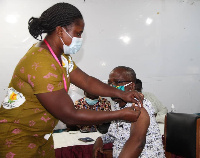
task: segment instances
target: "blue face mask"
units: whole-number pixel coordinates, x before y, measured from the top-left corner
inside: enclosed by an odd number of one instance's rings
[[[90,105],[95,105],[98,101],[98,99],[95,99],[93,100],[89,98],[85,98],[85,101]]]
[[[125,91],[125,87],[131,84],[132,82],[129,83],[122,86],[118,86],[112,85],[114,87],[120,90]]]
[[[68,36],[72,38],[72,41],[70,45],[69,46],[65,45],[63,40],[61,39],[63,38],[60,38],[63,44],[63,48],[64,54],[74,54],[79,51],[82,45],[82,43],[83,39],[81,38],[75,37],[71,37],[67,31],[63,28],[63,29],[66,33]]]

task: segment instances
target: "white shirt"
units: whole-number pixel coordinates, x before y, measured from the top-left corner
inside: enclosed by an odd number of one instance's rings
[[[163,146],[162,141],[162,137],[160,133],[159,127],[157,123],[154,114],[155,116],[155,111],[152,106],[150,101],[146,99],[144,99],[143,104],[143,106],[147,111],[150,117],[150,124],[147,131],[146,138],[146,143],[144,148],[139,158],[165,158]],[[104,144],[109,143],[113,143],[113,158],[117,158],[118,157],[126,142],[129,138],[130,136],[130,132],[131,124],[132,123],[121,120],[117,120],[119,121],[112,121],[107,133],[101,136],[102,139]],[[115,104],[114,106],[114,110],[118,110],[120,109],[119,104]],[[124,106],[127,107],[131,107],[133,103],[128,103]]]

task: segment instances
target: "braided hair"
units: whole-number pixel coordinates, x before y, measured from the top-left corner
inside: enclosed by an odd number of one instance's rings
[[[28,26],[29,32],[34,38],[38,40],[42,40],[42,33],[50,33],[55,30],[57,26],[61,26],[61,27],[70,25],[78,19],[83,19],[81,12],[74,6],[68,3],[64,3],[58,3],[52,6],[45,11],[43,12],[39,18],[31,17],[28,22]],[[39,35],[41,39],[37,39]]]

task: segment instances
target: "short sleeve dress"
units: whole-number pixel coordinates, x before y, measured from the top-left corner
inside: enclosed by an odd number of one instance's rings
[[[58,64],[49,51],[40,47],[33,45],[25,55],[19,62],[14,71],[11,81],[9,85],[7,94],[3,102],[0,106],[0,157],[2,158],[6,157],[7,158],[33,158],[44,157],[48,158],[55,157],[53,141],[52,134],[49,138],[46,134],[52,133],[53,130],[58,121],[55,117],[50,114],[40,103],[35,95],[41,93],[45,93],[59,90],[64,88],[63,73],[67,84],[67,89],[69,89],[70,83],[70,73],[77,68],[76,64],[72,60],[71,56],[67,55],[62,55],[62,67]]]

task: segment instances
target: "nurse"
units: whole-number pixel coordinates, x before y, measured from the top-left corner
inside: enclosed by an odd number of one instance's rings
[[[135,111],[133,106],[122,110],[105,112],[86,110],[82,109],[77,111],[74,107],[74,103],[68,94],[68,90],[71,83],[88,92],[100,96],[121,98],[127,102],[138,103],[138,100],[142,104],[142,99],[136,91],[124,92],[101,82],[101,81],[88,75],[79,68],[73,61],[70,54],[74,54],[80,49],[82,42],[81,36],[84,29],[84,22],[81,12],[74,6],[67,3],[57,3],[43,12],[39,18],[30,18],[28,25],[29,33],[35,38],[41,41],[33,45],[19,62],[15,69],[9,85],[7,94],[0,108],[0,157],[18,158],[27,157],[44,157],[48,158],[55,157],[53,141],[52,136],[47,137],[47,134],[51,133],[59,119],[68,125],[92,125],[119,119],[133,122],[137,120],[140,114],[140,110]],[[43,32],[47,34],[43,41],[42,38]]]

